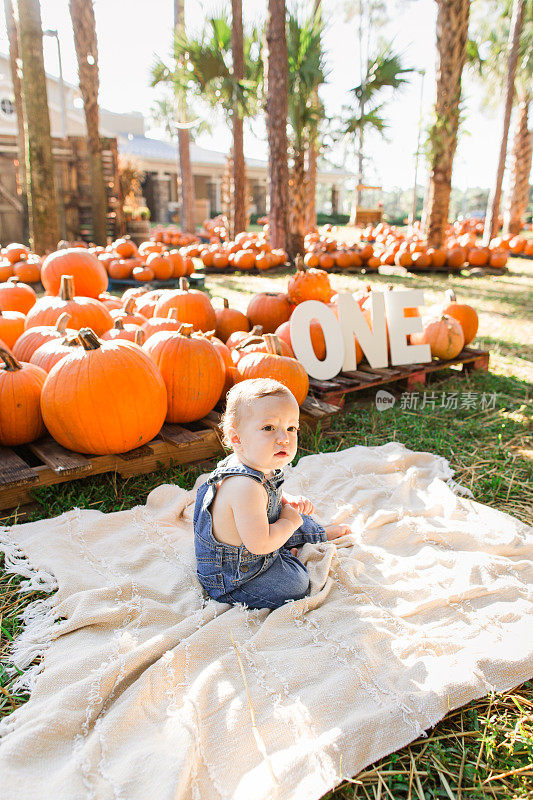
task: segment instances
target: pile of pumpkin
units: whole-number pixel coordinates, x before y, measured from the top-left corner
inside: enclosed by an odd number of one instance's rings
[[[16,277],[21,281],[31,284],[39,282],[41,273],[41,258],[37,255],[31,252],[25,245],[18,243],[11,243],[0,250],[1,259],[0,262],[0,283],[5,281],[12,277]]]
[[[175,247],[184,247],[198,241],[198,237],[192,234],[183,233],[177,226],[165,226],[159,225],[152,228],[150,238],[152,241]]]
[[[418,222],[405,232],[381,222],[375,228],[369,227],[363,231],[363,238],[373,243],[375,256],[379,258],[381,264],[401,266],[413,271],[424,269],[446,269],[450,271],[458,271],[466,264],[472,267],[488,266],[497,269],[505,267],[508,257],[507,249],[501,247],[499,240],[493,240],[488,248],[478,245],[475,232],[471,231],[457,236],[451,232],[447,239],[446,246],[442,248],[428,248]]]
[[[255,269],[263,271],[285,264],[288,257],[286,252],[281,249],[272,249],[268,243],[266,230],[259,233],[247,232],[238,233],[233,241],[196,245],[194,254],[190,248],[191,255],[195,255],[201,259],[206,271],[225,269],[247,271]]]
[[[98,246],[88,248],[87,252],[98,259],[111,279],[117,281],[133,279],[141,283],[156,281],[174,280],[192,274],[195,267],[189,252],[196,252],[196,245],[192,244],[179,248],[167,245],[159,241],[146,241],[137,246],[128,236],[116,240],[105,248]]]
[[[180,279],[180,288],[148,291],[143,287],[128,289],[120,299],[100,291],[108,277],[95,256],[80,249],[59,251],[45,258],[41,275],[48,294],[37,299],[32,288],[12,278],[0,286],[0,384],[0,446],[14,446],[37,439],[46,429],[65,448],[88,454],[121,453],[144,444],[156,435],[164,422],[185,423],[200,419],[213,409],[234,382],[257,377],[272,377],[288,385],[300,405],[308,394],[309,382],[305,368],[295,359],[290,336],[290,317],[296,305],[310,299],[326,302],[337,315],[336,296],[325,271],[300,267],[289,279],[287,293],[262,293],[252,296],[245,314],[229,307],[227,300],[216,309],[205,293],[189,288],[185,277]],[[451,359],[476,335],[477,316],[473,308],[450,301],[435,319],[424,320],[424,333],[411,340],[430,343],[432,355]],[[309,329],[316,357],[323,360],[326,350],[322,329],[316,320]],[[370,326],[371,286],[355,296]],[[364,356],[356,341],[357,361]]]

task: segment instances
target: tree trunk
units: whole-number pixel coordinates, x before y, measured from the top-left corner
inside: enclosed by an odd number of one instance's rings
[[[532,151],[532,132],[528,130],[529,96],[525,95],[520,102],[518,108],[518,116],[512,156],[511,178],[509,194],[504,215],[504,235],[518,235],[522,229],[529,198],[529,181],[531,169]]]
[[[430,135],[431,148],[428,205],[426,213],[426,235],[429,246],[438,248],[443,244],[448,217],[453,161],[457,143],[457,135],[459,123],[459,106],[461,94],[461,77],[465,60],[470,6],[469,0],[438,0],[438,9],[436,29],[437,37],[437,82],[436,121],[433,126]]]
[[[287,149],[288,77],[288,61],[286,37],[286,21],[285,0],[268,0],[268,15],[266,29],[267,52],[265,58],[266,102],[266,120],[269,149],[269,188],[270,202],[269,225],[271,247],[286,249],[288,222],[288,172]]]
[[[306,175],[306,211],[305,222],[306,232],[314,230],[317,226],[316,207],[316,186],[317,164],[317,145],[315,139],[310,144],[308,155],[308,167]]]
[[[92,0],[69,0],[70,13],[74,35],[74,40],[78,64],[79,85],[83,100],[87,132],[87,138],[92,200],[92,238],[95,244],[105,246],[107,242],[107,196],[103,173],[101,145],[99,129],[99,118],[98,95],[99,88],[98,55],[94,10]]]
[[[24,118],[21,81],[17,64],[19,57],[19,51],[17,27],[13,9],[12,0],[4,0],[6,23],[9,45],[9,53],[11,74],[14,93],[17,122],[17,145],[18,155],[16,163],[17,167],[18,183],[20,198],[23,207],[22,216],[22,236],[24,244],[29,241],[28,192],[25,157],[25,141]]]
[[[305,212],[306,186],[304,160],[304,153],[303,149],[299,149],[294,152],[294,162],[290,181],[289,200],[289,228],[288,253],[289,257],[294,260],[298,254],[304,254],[304,239],[306,231],[305,222]]]
[[[180,207],[180,219],[182,230],[188,233],[194,233],[196,228],[194,213],[195,198],[193,177],[190,156],[190,137],[188,129],[178,128],[179,175]],[[174,30],[184,30],[185,26],[184,0],[174,0]],[[187,119],[187,108],[185,98],[181,92],[177,97],[179,120],[184,123]]]
[[[232,120],[233,126],[233,211],[231,223],[231,237],[234,238],[236,234],[246,229],[245,164],[243,145],[243,120],[236,101],[232,108],[233,114]],[[233,78],[239,81],[244,78],[243,30],[242,15],[242,0],[232,0],[232,40]]]
[[[515,79],[520,37],[524,13],[525,0],[514,0],[508,43],[508,60],[505,90],[505,105],[499,157],[495,183],[489,196],[485,220],[483,240],[484,245],[488,245],[498,230],[501,193],[507,149],[507,144],[511,113],[514,99],[515,89],[514,83]]]
[[[23,65],[22,83],[25,129],[25,155],[28,192],[28,206],[30,226],[30,244],[32,249],[41,255],[56,250],[59,234],[59,229],[54,178],[54,168],[42,43],[42,31],[40,7],[38,0],[18,0],[17,10],[18,16],[19,50]]]

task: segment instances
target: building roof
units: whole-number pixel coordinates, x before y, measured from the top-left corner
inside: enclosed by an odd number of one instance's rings
[[[119,152],[124,154],[138,157],[164,161],[175,161],[178,157],[177,146],[170,142],[147,137],[129,134],[117,134]],[[191,163],[224,166],[226,162],[227,154],[219,151],[209,150],[191,142],[190,147]],[[319,172],[340,176],[352,175],[341,168],[322,163],[319,168]],[[267,169],[269,163],[265,160],[244,157],[247,166]]]

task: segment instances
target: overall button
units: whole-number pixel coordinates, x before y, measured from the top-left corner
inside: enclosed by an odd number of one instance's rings
[[[243,556],[247,556],[250,555],[249,551],[245,548],[242,549],[242,554]]]
[[[248,567],[246,565],[242,565],[241,568],[241,572],[246,573],[248,571]]]

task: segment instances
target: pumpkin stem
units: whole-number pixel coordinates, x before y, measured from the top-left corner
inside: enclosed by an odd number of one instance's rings
[[[189,289],[189,283],[186,277],[181,277],[179,280],[179,288],[184,291],[188,291]]]
[[[124,321],[123,321],[126,315],[121,315],[120,317],[116,317],[114,323],[114,329],[120,330],[124,330]]]
[[[20,281],[19,277],[13,276],[9,278],[8,279],[7,283],[11,285],[17,285]]]
[[[261,336],[263,333],[263,327],[260,325],[254,325],[251,331],[250,330],[250,335]]]
[[[176,308],[172,308],[168,310],[167,319],[178,320],[178,309]]]
[[[298,254],[295,259],[295,265],[298,272],[304,272],[307,270],[306,269],[303,258],[300,253]]]
[[[140,346],[142,346],[145,340],[146,336],[145,337],[145,332],[140,329],[139,329],[135,332],[134,339],[134,343]]]
[[[61,314],[56,323],[56,329],[59,333],[63,334],[65,333],[69,323],[72,320],[71,315],[66,312]]]
[[[223,307],[224,309],[228,309],[229,307],[229,302],[227,298],[223,298]]]
[[[183,336],[190,338],[193,331],[194,326],[193,325],[188,323],[183,323],[178,330],[178,334],[179,333]]]
[[[282,355],[280,342],[278,336],[271,334],[265,334],[264,338],[267,348],[267,352],[270,354],[274,354],[280,356]]]
[[[131,297],[130,297],[124,305],[124,309],[127,314],[133,314],[135,303],[135,298]]]
[[[5,369],[8,371],[16,371],[22,369],[22,365],[20,363],[11,352],[4,348],[0,347],[0,358],[4,361],[5,365]]]
[[[60,295],[61,299],[65,301],[69,301],[73,299],[74,295],[74,280],[73,276],[66,275],[62,275],[61,278],[60,291]]]
[[[94,331],[90,328],[82,328],[78,333],[78,338],[81,344],[86,351],[95,350],[99,348],[102,344]]]
[[[454,290],[453,289],[450,289],[446,290],[445,295],[446,299],[450,302],[456,302],[457,298]]]
[[[236,346],[234,349],[239,350],[245,349],[248,345],[264,343],[266,339],[262,336],[254,336],[250,335]]]

